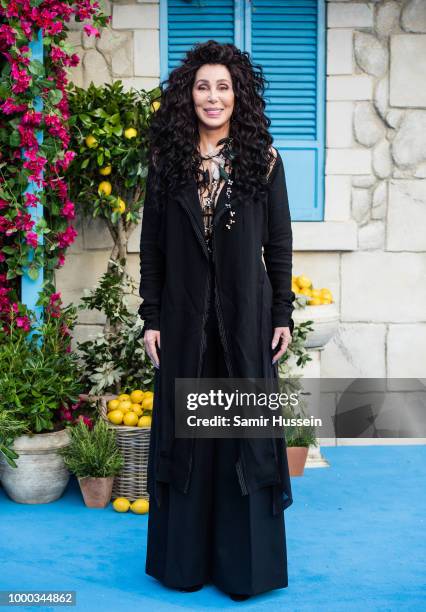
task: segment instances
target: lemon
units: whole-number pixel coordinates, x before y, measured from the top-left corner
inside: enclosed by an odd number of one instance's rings
[[[154,113],[155,112],[160,108],[160,101],[156,100],[153,103],[152,101],[151,108]]]
[[[125,138],[130,139],[134,138],[136,137],[138,133],[136,129],[131,127],[124,131],[124,134]]]
[[[150,416],[141,416],[139,419],[138,423],[138,427],[151,427],[151,424],[152,420]]]
[[[110,422],[116,425],[118,425],[122,423],[123,419],[123,413],[121,410],[117,409],[109,412],[107,416]]]
[[[118,399],[111,399],[113,400],[109,400],[107,405],[109,411],[118,409],[120,403]]]
[[[131,511],[137,514],[145,514],[149,512],[149,501],[145,499],[141,498],[137,498],[132,504],[131,502],[130,509]]]
[[[102,195],[108,196],[111,194],[112,190],[112,186],[110,182],[108,181],[103,181],[99,184],[98,189],[99,196],[100,195],[104,194]]]
[[[115,511],[120,512],[126,512],[129,510],[130,506],[130,502],[127,498],[123,497],[119,497],[121,498],[116,498],[113,503],[113,507]]]
[[[128,400],[130,399],[130,395],[128,394],[123,393],[123,394],[118,395],[117,399],[120,401],[124,400]]]
[[[138,424],[138,415],[132,411],[129,411],[129,412],[125,414],[123,420],[123,424],[127,426],[137,426]]]
[[[308,288],[304,288],[299,290],[299,293],[310,297],[311,295],[311,290]]]
[[[104,167],[99,169],[99,173],[104,176],[106,176],[110,175],[112,171],[112,166],[110,165],[108,165]]]
[[[92,135],[90,135],[86,137],[85,141],[86,145],[90,148],[95,148],[98,146],[98,142],[94,136]]]
[[[135,403],[131,405],[131,411],[135,413],[137,416],[141,416],[142,414],[142,408],[140,404],[137,404]]]
[[[312,285],[312,281],[307,276],[303,275],[302,275],[298,277],[297,282],[300,288],[310,288]]]
[[[119,196],[117,199],[117,207],[116,205],[113,209],[114,212],[118,212],[121,214],[123,214],[125,212],[126,208],[126,204]]]
[[[142,406],[143,410],[152,410],[153,408],[153,396],[146,396],[142,401]]]
[[[311,296],[314,298],[322,298],[321,293],[319,289],[312,289],[311,292]]]
[[[145,394],[144,393],[142,390],[137,389],[137,390],[132,391],[130,395],[130,398],[133,403],[141,403],[142,399],[143,399]]]
[[[131,410],[132,402],[129,400],[123,400],[119,402],[119,409],[124,412],[126,413],[130,411]]]
[[[332,294],[330,290],[326,288],[322,288],[320,291],[321,297],[324,298],[332,300]]]
[[[313,297],[307,301],[308,305],[321,305],[321,299],[317,297]]]
[[[326,298],[322,298],[321,301],[322,304],[331,304],[332,302],[332,300]]]
[[[300,289],[298,285],[296,283],[292,283],[291,290],[295,293],[299,293]]]

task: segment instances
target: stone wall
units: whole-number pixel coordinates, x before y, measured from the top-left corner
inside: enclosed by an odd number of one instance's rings
[[[426,358],[426,230],[426,2],[422,0],[389,0],[372,2],[331,1],[327,5],[327,144],[326,183],[328,196],[341,198],[357,226],[357,247],[350,251],[335,253],[313,253],[301,258],[304,270],[309,273],[309,263],[316,258],[314,269],[322,287],[330,277],[339,297],[341,316],[339,332],[322,355],[322,375],[326,377],[423,377]],[[329,202],[326,195],[326,211]]]
[[[322,353],[322,376],[327,377],[414,377],[423,375],[426,358],[426,126],[426,2],[422,0],[334,1],[327,2],[327,43],[326,124],[327,128],[325,221],[320,223],[293,223],[295,242],[294,273],[311,275],[315,286],[329,286],[342,312],[338,334]],[[75,82],[83,86],[122,79],[126,85],[150,89],[159,83],[159,6],[157,2],[126,2],[113,2],[113,28],[96,41],[87,38],[76,25],[69,37],[83,57],[82,66],[73,72]],[[71,249],[65,266],[58,274],[58,285],[66,300],[78,301],[84,289],[92,287],[104,271],[112,242],[102,223],[78,221],[79,238]],[[86,338],[98,329],[103,320],[93,312],[81,315],[75,338]],[[135,232],[129,247],[130,272],[138,279],[139,253],[139,232]]]

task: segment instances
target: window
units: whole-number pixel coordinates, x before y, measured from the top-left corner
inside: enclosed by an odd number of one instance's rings
[[[325,122],[324,100],[325,70],[325,48],[324,1],[318,0],[161,0],[160,6],[161,68],[161,77],[163,81],[194,43],[214,39],[220,42],[230,42],[249,52],[254,63],[262,65],[269,84],[265,94],[267,104],[266,113],[270,117],[274,146],[279,149],[284,161],[289,199],[293,221],[323,221]]]

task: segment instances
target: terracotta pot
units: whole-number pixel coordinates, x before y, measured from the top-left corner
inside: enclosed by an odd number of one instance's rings
[[[304,469],[307,458],[308,452],[308,447],[287,447],[287,454],[289,469],[290,476],[302,476],[304,473]]]
[[[68,483],[70,475],[62,457],[56,451],[70,444],[70,434],[68,428],[57,431],[30,435],[25,434],[16,438],[11,448],[19,455],[16,461],[17,467],[13,468],[7,464],[4,458],[0,456],[0,478],[5,491],[10,498],[16,502],[27,504],[39,504],[52,502],[61,497]]]
[[[85,504],[88,508],[105,508],[109,503],[111,499],[114,476],[108,477],[78,477],[78,480]]]

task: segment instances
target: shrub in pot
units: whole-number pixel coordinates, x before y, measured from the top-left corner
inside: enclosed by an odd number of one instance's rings
[[[68,469],[77,477],[86,506],[92,508],[103,508],[108,505],[111,498],[114,477],[122,469],[124,462],[123,458],[116,445],[115,438],[115,432],[109,428],[107,423],[102,419],[98,419],[93,427],[89,428],[83,421],[79,421],[77,425],[70,429],[71,441],[67,447],[59,451]]]
[[[76,308],[71,305],[62,309],[60,294],[48,291],[40,296],[38,303],[44,307],[44,319],[38,322],[34,313],[22,305],[14,304],[9,319],[0,326],[0,472],[0,478],[7,495],[19,503],[46,503],[57,499],[62,495],[69,480],[69,472],[57,450],[69,444],[69,432],[65,425],[64,412],[72,411],[81,389],[78,358],[70,349],[70,330],[76,321]]]

